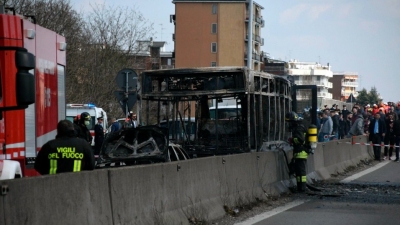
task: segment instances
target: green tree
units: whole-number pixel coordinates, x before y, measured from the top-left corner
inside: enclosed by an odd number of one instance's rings
[[[378,103],[383,100],[380,98],[379,97],[379,92],[378,94],[377,90],[375,86],[374,87],[373,86],[368,94],[369,95],[369,99],[370,103]]]
[[[362,90],[358,92],[357,102],[361,105],[365,105],[369,103],[370,103],[369,95],[367,90],[364,87]]]
[[[383,99],[379,98],[379,94],[375,86],[373,87],[372,87],[370,91],[368,91],[364,88],[360,91],[358,92],[357,103],[361,104],[359,105],[374,104],[378,104]]]

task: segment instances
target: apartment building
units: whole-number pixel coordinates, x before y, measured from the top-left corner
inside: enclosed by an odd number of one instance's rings
[[[330,91],[332,94],[334,99],[342,101],[346,101],[349,97],[351,94],[355,97],[357,98],[358,94],[359,93],[355,90],[358,88],[358,73],[356,72],[334,72],[332,78],[330,78],[330,82],[332,82],[333,86],[333,87]]]
[[[328,99],[332,99],[332,94],[328,92],[334,85],[328,80],[333,77],[333,72],[331,71],[331,67],[329,63],[325,66],[319,63],[315,62],[302,62],[295,60],[291,60],[285,64],[288,71],[288,75],[292,76],[295,84],[300,85],[317,85],[317,94],[318,98]],[[307,99],[308,97],[305,91],[300,91],[300,94],[297,95],[297,98],[302,99]]]
[[[173,53],[164,51],[164,47],[165,43],[164,41],[140,40],[138,42],[138,52],[132,55],[133,64],[137,73],[146,70],[154,70],[161,69],[174,68],[174,61],[173,56],[172,58]]]
[[[264,27],[264,21],[261,14],[262,6],[251,0],[173,0],[175,7],[175,14],[170,17],[175,26],[175,33],[173,34],[174,46],[175,68],[195,67],[230,66],[248,66],[255,70],[260,71],[262,62],[262,54],[261,47],[265,42],[260,36],[262,27]]]

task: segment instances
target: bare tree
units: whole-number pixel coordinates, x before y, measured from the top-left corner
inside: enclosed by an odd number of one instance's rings
[[[115,82],[115,78],[119,70],[126,68],[130,68],[135,69],[136,65],[134,58],[141,49],[137,41],[142,40],[148,40],[152,35],[152,24],[143,18],[142,14],[134,9],[116,7],[101,5],[94,5],[90,14],[85,19],[82,35],[84,37],[79,47],[80,54],[77,56],[76,61],[74,74],[70,76],[68,80],[67,93],[70,102],[92,102],[106,110],[111,115],[116,116],[123,115],[113,92],[118,89]]]
[[[70,0],[6,0],[6,5],[15,8],[17,14],[34,16],[38,24],[65,36],[67,41],[67,65],[66,88],[67,103],[93,103],[105,109],[112,116],[118,117],[123,115],[113,92],[118,89],[115,83],[115,77],[118,71],[124,68],[143,70],[147,62],[142,57],[137,57],[143,46],[139,46],[139,40],[150,40],[153,34],[152,24],[136,9],[115,7],[98,4],[92,6],[92,12],[85,17],[73,10]]]

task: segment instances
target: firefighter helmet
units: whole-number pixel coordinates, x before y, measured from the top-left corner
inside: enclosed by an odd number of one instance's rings
[[[300,119],[299,117],[295,112],[291,111],[292,112],[288,112],[285,117],[285,120],[288,121],[299,121]]]
[[[82,114],[81,112],[80,119],[80,120],[83,125],[85,121],[90,121],[91,119],[91,117],[89,113],[85,112],[83,112]]]

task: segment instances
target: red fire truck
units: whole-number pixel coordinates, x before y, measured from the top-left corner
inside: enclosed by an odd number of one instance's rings
[[[57,124],[59,120],[65,119],[65,87],[66,43],[64,37],[54,32],[35,24],[34,20],[10,13],[0,14],[0,74],[1,78],[0,95],[0,162],[3,166],[3,171],[7,170],[5,161],[19,162],[24,176],[33,176],[38,175],[33,167],[37,153],[46,142],[55,138]]]

